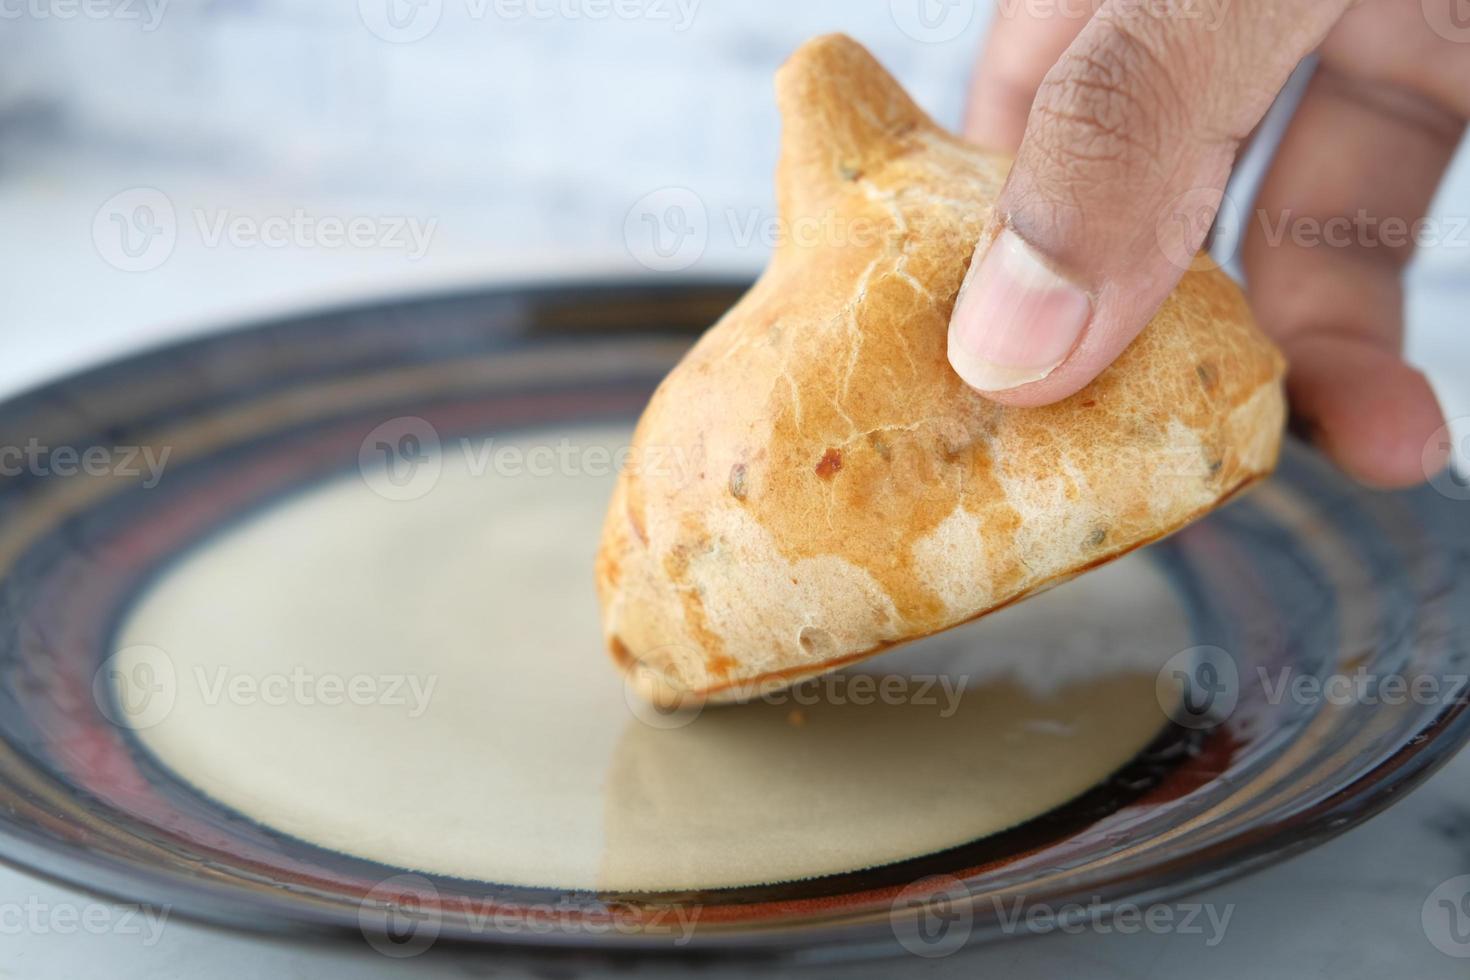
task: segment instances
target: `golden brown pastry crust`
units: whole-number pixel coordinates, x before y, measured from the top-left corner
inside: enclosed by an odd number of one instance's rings
[[[635,432],[632,460],[681,460],[679,465],[632,465],[621,474],[610,506],[596,569],[605,635],[614,660],[642,695],[664,703],[688,696],[732,701],[858,660],[894,645],[967,621],[1177,530],[1274,468],[1284,420],[1283,358],[1255,326],[1238,287],[1218,270],[1189,272],[1133,345],[1087,389],[1051,407],[1012,410],[987,400],[966,387],[946,362],[947,323],[971,255],[987,224],[1009,162],[962,143],[929,120],[861,46],[841,35],[803,45],[778,74],[777,89],[785,127],[777,190],[785,237],[760,281],[693,348],[655,392]]]

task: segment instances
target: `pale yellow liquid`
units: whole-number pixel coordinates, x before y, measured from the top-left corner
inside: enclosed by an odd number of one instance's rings
[[[708,708],[686,725],[631,704],[602,647],[590,569],[612,476],[504,476],[450,442],[431,490],[414,500],[385,500],[355,473],[291,498],[211,541],[168,571],[142,599],[119,632],[119,676],[143,660],[172,673],[171,704],[138,713],[138,737],[162,762],[204,794],[270,827],[328,848],[399,867],[509,884],[623,891],[711,888],[798,879],[871,867],[937,851],[1005,830],[1080,795],[1133,758],[1167,722],[1155,694],[1155,671],[1190,640],[1183,615],[1162,577],[1141,558],[1128,558],[982,621],[858,666],[857,672],[902,675],[905,703],[861,703],[863,688],[837,685],[819,703]],[[266,700],[247,685],[294,671],[311,679],[338,678],[341,698],[322,686]],[[575,446],[624,446],[628,432],[608,427],[513,440],[522,449],[570,437]],[[359,704],[344,696],[356,682]]]

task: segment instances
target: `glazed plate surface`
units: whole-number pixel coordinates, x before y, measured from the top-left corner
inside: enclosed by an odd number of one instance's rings
[[[0,407],[0,444],[27,452],[21,472],[0,479],[0,857],[41,875],[222,925],[284,933],[352,935],[399,955],[439,942],[723,953],[933,953],[1024,931],[1025,912],[1164,900],[1278,861],[1373,815],[1451,756],[1470,734],[1470,493],[1452,476],[1408,493],[1368,493],[1292,443],[1275,478],[1180,535],[983,622],[889,654],[793,699],[683,717],[642,708],[621,689],[596,638],[589,538],[632,423],[655,385],[693,339],[740,295],[736,284],[626,285],[592,283],[489,291],[303,316],[157,350],[51,384]],[[304,657],[343,686],[280,688],[315,714],[281,710],[261,677],[288,677]],[[434,664],[388,691],[398,650],[405,664]]]

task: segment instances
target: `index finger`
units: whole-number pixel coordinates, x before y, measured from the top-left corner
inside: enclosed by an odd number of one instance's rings
[[[1317,46],[1351,0],[1233,0],[1217,24],[1200,20],[1182,5],[1107,0],[1045,77],[1030,114],[1022,144],[955,307],[949,334],[950,363],[968,384],[997,401],[1020,406],[1051,404],[1080,390],[1116,359],[1157,311],[1198,251],[1209,226],[1195,215],[1217,208],[1239,143],[1255,127],[1300,59]]]
[[[1094,12],[1095,4],[1056,4],[1049,12],[1018,0],[998,0],[996,10],[972,79],[963,128],[965,136],[983,147],[1014,153],[1020,145],[1030,108],[1043,78],[1083,28]]]

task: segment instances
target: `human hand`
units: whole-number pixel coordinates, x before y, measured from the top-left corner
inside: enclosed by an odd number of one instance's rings
[[[976,74],[965,134],[983,145],[1016,152],[1016,160],[955,307],[949,335],[950,362],[967,382],[995,401],[1024,407],[1053,403],[1083,388],[1125,349],[1172,290],[1206,235],[1237,154],[1299,62],[1315,50],[1320,60],[1254,203],[1241,254],[1250,300],[1258,320],[1289,356],[1292,411],[1319,446],[1350,474],[1371,485],[1391,487],[1420,483],[1444,461],[1426,447],[1444,419],[1425,377],[1402,360],[1404,298],[1401,274],[1415,247],[1410,230],[1424,216],[1470,116],[1470,43],[1456,43],[1430,25],[1431,0],[1227,0],[1207,18],[1204,5],[1171,0],[1104,0],[1096,12],[1090,3],[1001,4]],[[1301,222],[1344,234],[1292,235]]]

